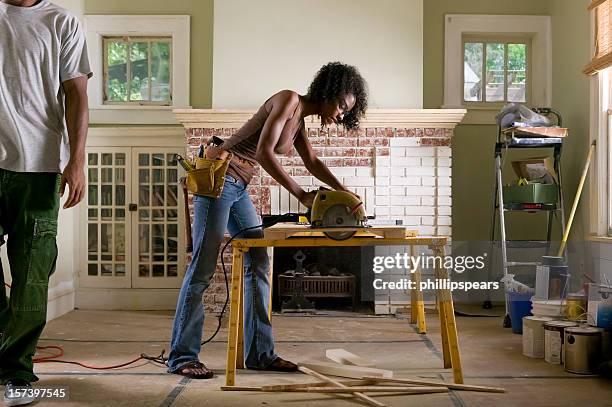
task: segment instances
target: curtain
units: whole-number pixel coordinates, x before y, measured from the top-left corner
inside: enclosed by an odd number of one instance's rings
[[[612,4],[612,0],[593,0],[589,6],[588,9],[595,13],[595,54],[589,64],[584,68],[583,73],[590,75],[594,74],[598,71],[612,66]]]

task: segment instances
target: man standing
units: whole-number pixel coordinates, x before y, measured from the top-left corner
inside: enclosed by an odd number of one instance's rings
[[[5,244],[4,235],[8,236],[6,247],[12,280],[9,300],[3,291],[0,295],[0,382],[6,386],[4,400],[6,405],[23,405],[33,401],[33,397],[19,397],[24,393],[14,391],[30,387],[30,383],[39,380],[33,372],[33,358],[38,340],[46,322],[47,293],[49,277],[54,272],[57,255],[56,237],[59,199],[68,184],[69,192],[64,208],[74,207],[83,198],[85,189],[84,167],[85,163],[85,143],[88,124],[87,81],[92,74],[89,66],[85,39],[79,20],[67,11],[45,0],[0,0],[0,244]],[[3,275],[0,271],[0,286],[5,286]]]

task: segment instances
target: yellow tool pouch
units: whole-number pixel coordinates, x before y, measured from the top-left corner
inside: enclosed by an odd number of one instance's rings
[[[187,171],[186,185],[189,191],[197,195],[202,195],[217,198],[220,196],[223,188],[226,172],[233,154],[229,153],[227,157],[223,160],[217,159],[211,159],[196,157],[195,160],[196,170]]]

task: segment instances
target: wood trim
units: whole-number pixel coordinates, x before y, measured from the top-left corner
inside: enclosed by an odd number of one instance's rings
[[[592,10],[597,7],[606,2],[608,0],[592,0],[591,4],[589,5],[587,9],[590,10]]]
[[[367,111],[366,115],[361,121],[361,128],[381,127],[386,128],[412,128],[423,127],[452,129],[462,121],[467,111],[466,109],[372,109]],[[187,128],[239,128],[257,111],[253,110],[204,109],[176,109],[172,111],[176,119]],[[304,120],[308,128],[320,128],[320,123],[316,116],[310,116]]]

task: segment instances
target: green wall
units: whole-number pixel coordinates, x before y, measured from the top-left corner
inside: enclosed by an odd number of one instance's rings
[[[85,0],[85,14],[117,14],[182,15],[191,15],[191,33],[190,42],[191,46],[190,63],[190,103],[195,108],[212,108],[213,41],[214,0],[182,0],[178,1],[158,0]]]
[[[424,108],[439,108],[443,103],[444,59],[444,14],[501,14],[552,15],[553,65],[553,106],[563,114],[564,126],[569,127],[571,132],[566,144],[562,160],[566,206],[568,213],[578,181],[584,154],[588,145],[588,79],[580,72],[589,58],[589,15],[586,9],[588,0],[514,0],[510,1],[470,0],[426,0],[424,4]],[[453,238],[458,241],[489,241],[490,234],[494,179],[494,145],[497,129],[495,125],[458,125],[453,140]],[[545,216],[518,213],[508,216],[507,228],[508,234],[517,239],[545,237]],[[572,236],[584,236],[582,219],[576,219]],[[545,151],[513,154],[513,158],[542,156]],[[560,237],[560,231],[555,229],[555,236]],[[512,174],[509,167],[505,174]]]

